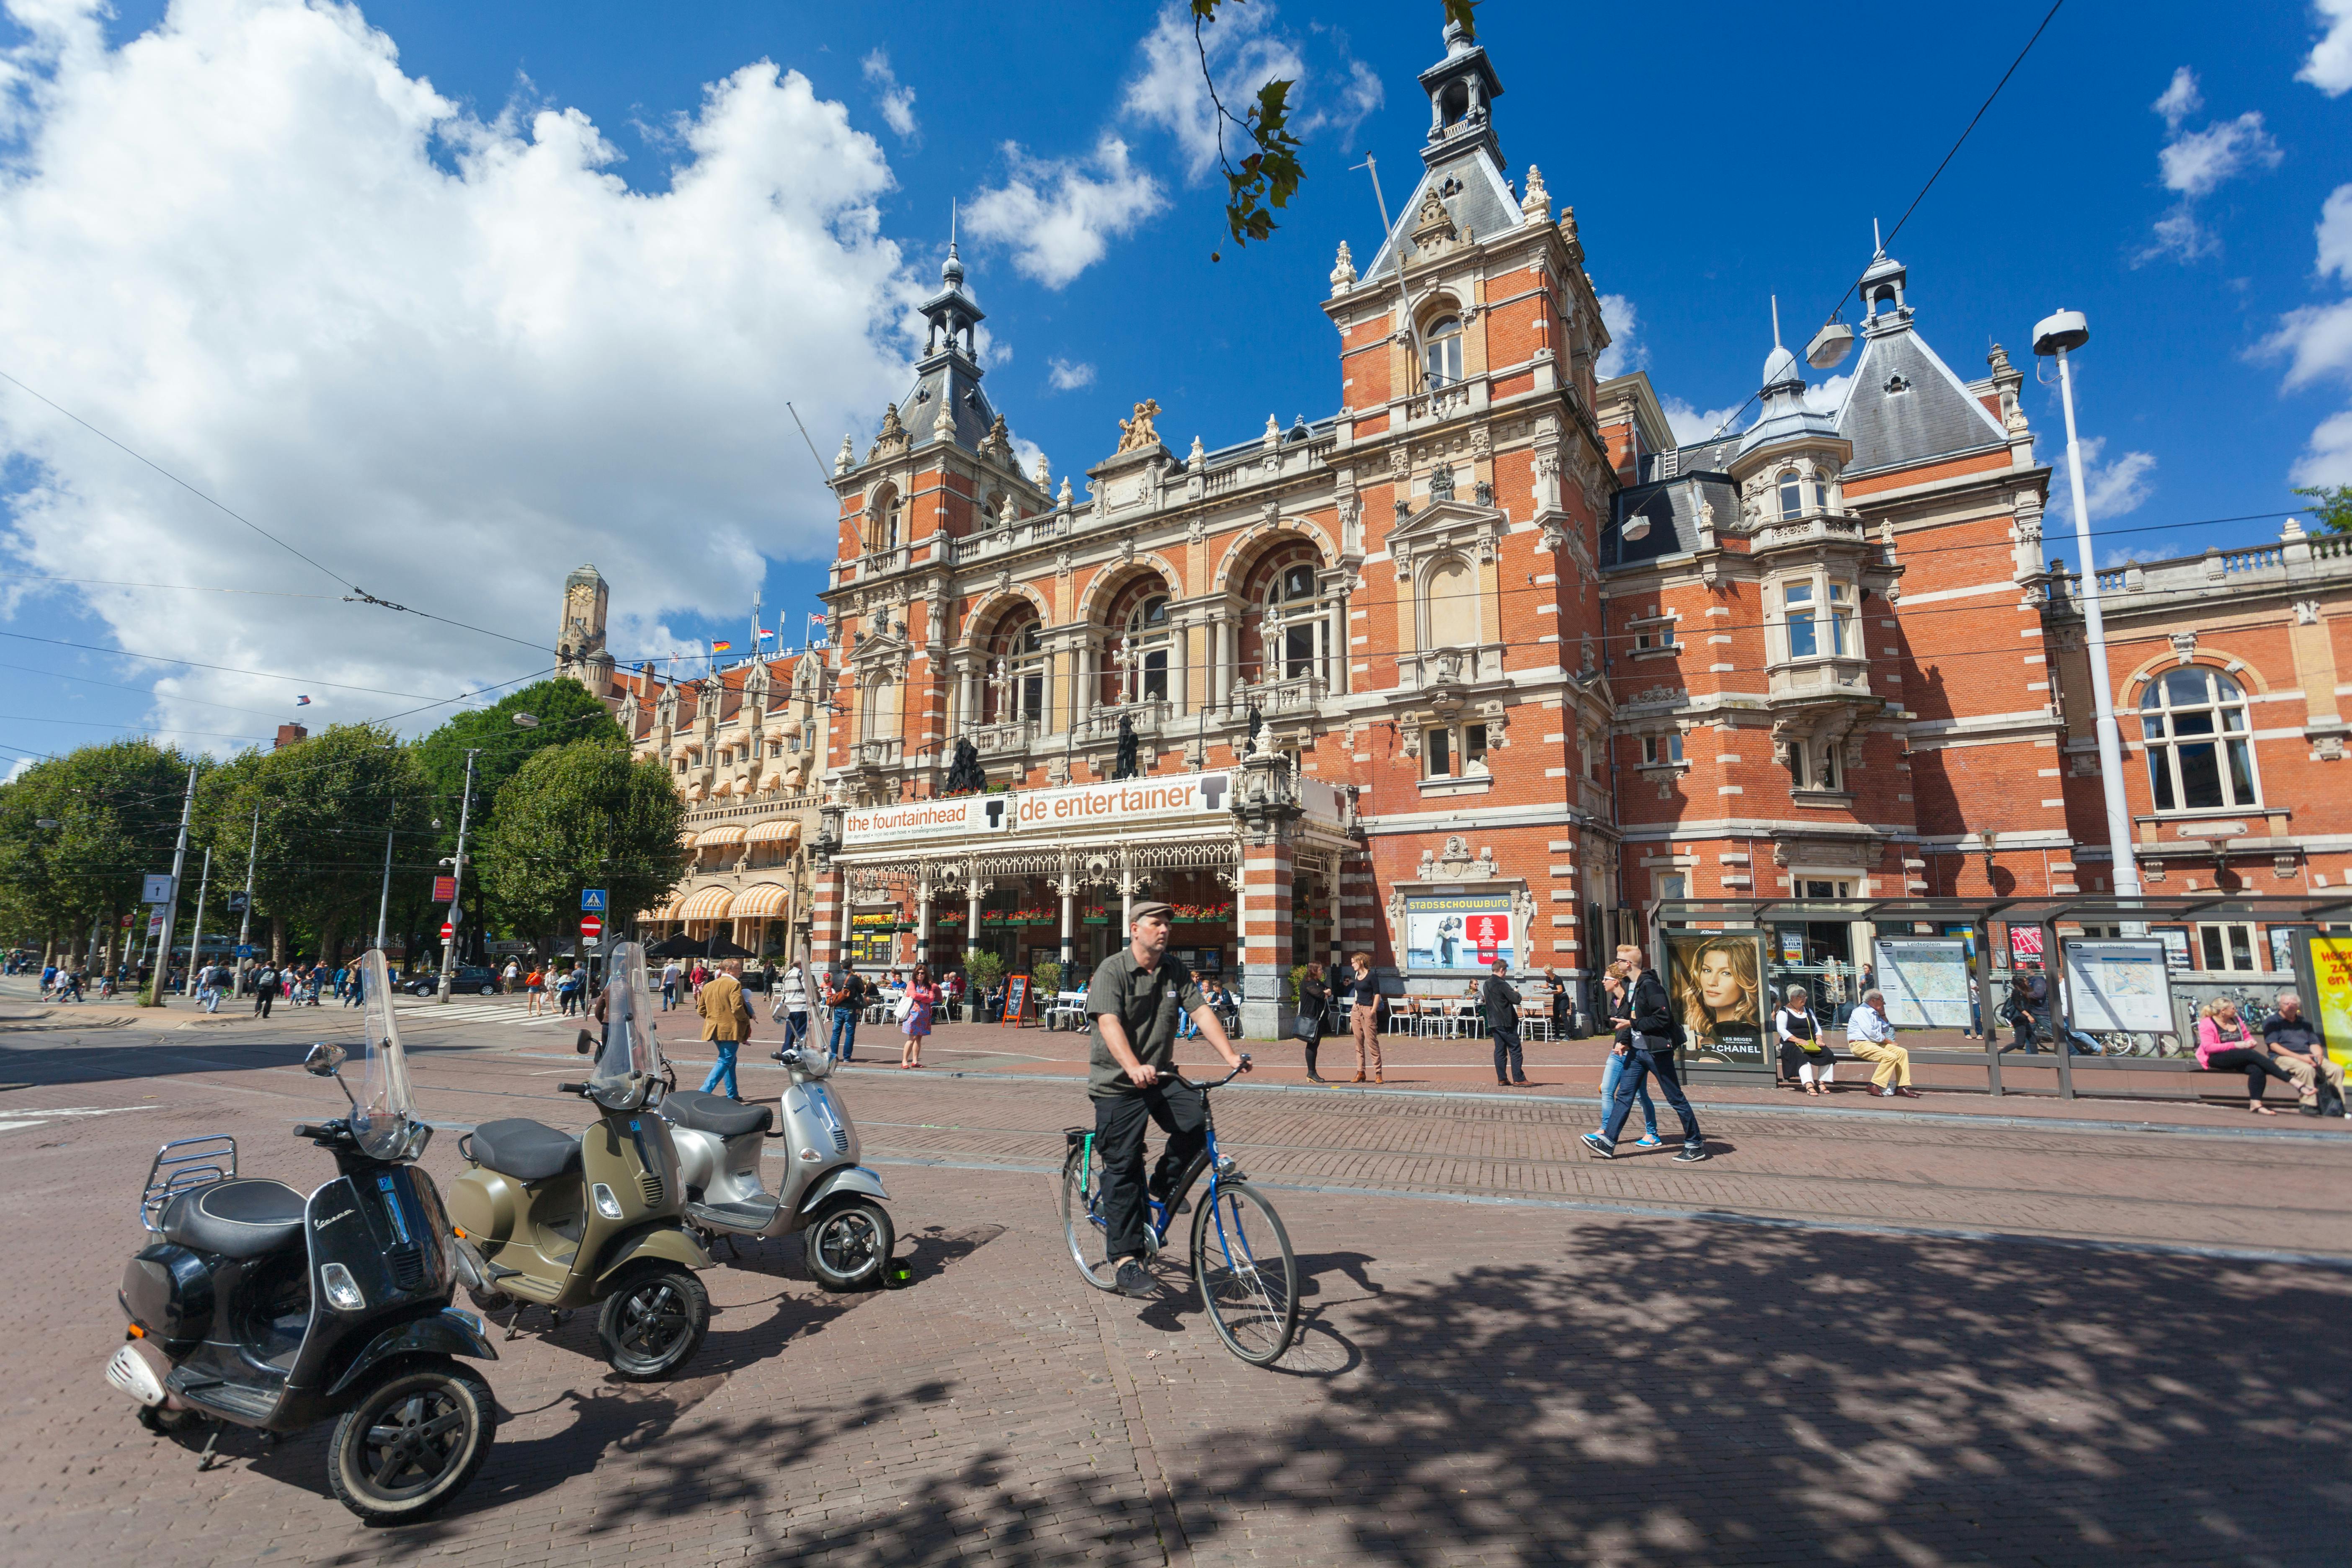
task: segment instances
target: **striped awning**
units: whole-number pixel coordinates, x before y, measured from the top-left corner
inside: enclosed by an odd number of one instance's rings
[[[713,784],[710,794],[713,798],[725,797],[730,795],[734,792],[731,778],[721,777]]]
[[[746,828],[736,825],[722,825],[703,830],[695,838],[694,847],[698,848],[719,847],[730,847],[744,844],[746,837]]]
[[[788,845],[797,843],[801,836],[802,825],[797,819],[787,818],[760,822],[749,830],[748,842],[754,844],[772,843]]]
[[[772,883],[761,883],[748,887],[735,897],[730,912],[734,919],[781,919],[785,914],[789,895],[785,887]]]
[[[732,897],[730,890],[722,887],[710,887],[697,891],[686,897],[679,905],[675,918],[688,921],[720,920],[729,917]]]
[[[679,920],[678,910],[681,900],[672,896],[660,906],[643,916],[646,920],[667,922]]]

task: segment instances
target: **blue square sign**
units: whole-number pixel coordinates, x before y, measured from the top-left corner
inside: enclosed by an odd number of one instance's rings
[[[583,889],[582,895],[581,909],[583,913],[588,912],[604,913],[607,909],[607,897],[605,889]]]

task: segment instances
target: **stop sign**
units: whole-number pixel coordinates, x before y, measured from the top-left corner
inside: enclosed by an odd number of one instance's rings
[[[601,919],[592,915],[583,917],[580,923],[581,935],[584,938],[595,938],[600,937],[604,925]]]
[[[455,933],[455,927],[451,922],[444,921],[440,932],[442,938],[446,941],[453,937]]]

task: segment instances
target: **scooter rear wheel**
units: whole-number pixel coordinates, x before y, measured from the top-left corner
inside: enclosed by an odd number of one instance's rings
[[[628,1381],[649,1381],[667,1376],[696,1353],[709,1327],[709,1305],[707,1291],[691,1271],[673,1264],[652,1264],[629,1273],[604,1302],[598,1318],[598,1335],[615,1374]]]
[[[879,1284],[895,1244],[894,1229],[887,1211],[869,1200],[858,1199],[832,1207],[809,1227],[804,1237],[804,1255],[811,1274],[821,1287],[833,1291],[850,1291]]]
[[[369,1524],[395,1524],[421,1519],[437,1510],[472,1479],[487,1455],[495,1433],[496,1407],[490,1388],[481,1377],[455,1361],[409,1362],[393,1366],[336,1422],[329,1453],[329,1478],[335,1495],[349,1510]]]

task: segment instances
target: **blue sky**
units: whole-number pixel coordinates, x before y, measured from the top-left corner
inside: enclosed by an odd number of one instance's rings
[[[18,111],[0,249],[54,274],[97,324],[68,340],[0,307],[0,364],[385,597],[540,641],[552,635],[556,583],[584,554],[614,576],[620,652],[652,652],[739,630],[752,591],[801,606],[826,502],[782,401],[792,399],[827,459],[850,427],[862,448],[907,360],[896,322],[937,274],[951,202],[965,205],[963,253],[992,336],[990,392],[1058,476],[1101,460],[1129,403],[1156,396],[1171,444],[1230,442],[1337,404],[1332,332],[1318,307],[1339,239],[1368,258],[1379,224],[1361,154],[1377,154],[1392,206],[1408,193],[1428,110],[1412,78],[1441,53],[1437,1],[1237,7],[1218,60],[1226,81],[1297,69],[1308,181],[1270,244],[1232,247],[1179,49],[1191,42],[1157,7],[377,3],[361,8],[397,63],[260,0],[203,0],[173,15],[194,47],[168,68],[135,52],[164,9],[126,3],[98,25],[114,64],[42,46],[35,7],[17,0],[17,70],[74,89]],[[2107,560],[2274,537],[2294,475],[2352,480],[2352,429],[2315,436],[2347,405],[2352,195],[2333,272],[2321,272],[2322,210],[2352,171],[2352,5],[2237,7],[2070,3],[1895,241],[1923,334],[1966,377],[1997,339],[2023,362],[2032,322],[2062,304],[2091,316],[2077,389]],[[1515,175],[1539,163],[1555,203],[1576,207],[1593,279],[1624,323],[1621,352],[1696,417],[1746,398],[1769,344],[1769,295],[1800,339],[1868,259],[1872,218],[1892,225],[2046,9],[2040,0],[1969,7],[1560,8],[1488,0],[1480,30],[1507,87],[1496,120]],[[310,716],[374,717],[530,669],[523,647],[331,601],[336,584],[202,508],[127,477],[121,459],[0,388],[11,475],[47,497],[11,542],[20,573],[329,592],[317,605],[23,581],[0,630],[202,658],[289,679],[180,672],[163,696],[19,676],[21,696],[0,720],[0,744],[39,752],[151,720],[206,744],[257,733],[316,676]],[[415,184],[392,142],[328,159],[361,69],[386,96],[438,91],[417,155],[457,182],[490,141],[545,147],[555,110],[638,204],[591,184],[487,186],[467,221],[473,262],[581,224],[577,265],[643,278],[647,305],[566,283],[538,321],[544,254],[478,319],[473,286],[338,343],[340,374],[305,379],[299,363],[436,264],[414,210],[379,201],[372,167]],[[226,149],[171,184],[172,247],[142,246],[138,218],[90,223],[177,136]],[[824,184],[807,223],[763,231],[758,201],[673,188],[750,163],[759,182]],[[405,473],[510,418],[512,462],[452,501]],[[215,342],[186,371],[160,350],[220,296],[254,321],[247,358]],[[0,660],[146,688],[158,669],[17,641]],[[730,132],[707,94],[761,59],[807,78],[814,107],[753,83]],[[271,302],[327,272],[352,294],[278,345]],[[236,144],[257,83],[305,77],[332,85]],[[180,290],[187,302],[134,338],[103,341],[123,301]],[[440,332],[451,342],[521,342],[488,368],[433,368]],[[143,131],[118,132],[104,86],[144,71]],[[2028,410],[2056,456],[2055,395],[2029,388]],[[311,162],[318,180],[272,205],[278,169]],[[311,451],[364,438],[383,451],[337,468]],[[141,525],[205,540],[195,554],[163,555]],[[220,210],[267,214],[222,241],[202,226]],[[397,373],[348,371],[397,339]],[[527,408],[577,396],[579,407],[537,426]],[[417,246],[373,281],[364,259]],[[666,431],[664,408],[717,389]]]

